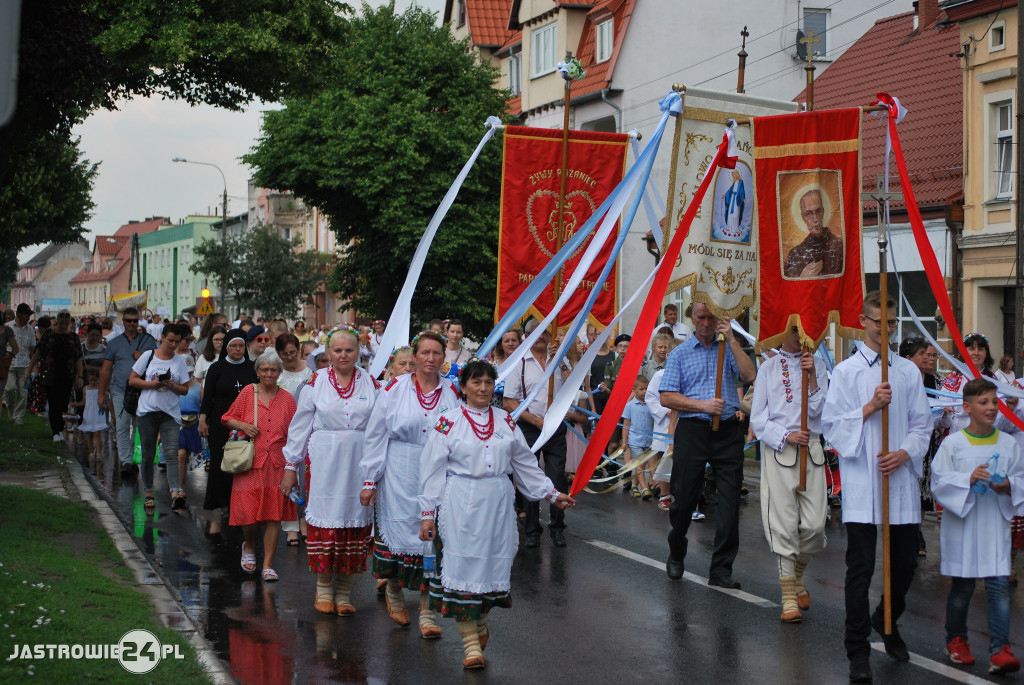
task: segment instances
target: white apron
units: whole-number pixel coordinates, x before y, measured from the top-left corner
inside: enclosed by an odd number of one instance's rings
[[[476,594],[509,591],[512,565],[518,548],[518,535],[514,501],[514,489],[509,478],[502,476],[483,478],[449,475],[447,481],[439,514],[439,531],[443,546],[441,578],[445,590]]]
[[[308,446],[310,460],[310,488],[305,517],[308,523],[320,528],[357,528],[370,525],[373,519],[373,508],[363,506],[359,500],[361,479],[359,463],[364,432],[353,430],[321,430],[313,431]]]
[[[422,555],[424,544],[419,538],[421,519],[418,500],[419,490],[420,459],[424,446],[393,440],[388,441],[385,475],[378,484],[376,502],[380,537],[392,553],[407,555]]]

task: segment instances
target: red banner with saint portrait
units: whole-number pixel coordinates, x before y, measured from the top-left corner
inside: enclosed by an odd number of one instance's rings
[[[804,343],[815,348],[828,333],[830,322],[836,322],[843,333],[854,334],[862,308],[864,289],[861,247],[860,110],[856,108],[760,117],[753,119],[754,168],[760,251],[758,302],[758,351],[781,344],[790,326],[798,326]]]
[[[504,129],[504,143],[498,269],[498,292],[495,316],[497,322],[557,251],[558,213],[562,158],[562,130],[509,126]],[[628,135],[570,130],[565,191],[563,244],[578,231],[623,178]],[[614,231],[577,290],[559,315],[560,322],[566,323],[578,314],[608,258],[615,240]],[[616,277],[613,268],[590,314],[591,321],[607,325],[616,313]],[[532,305],[531,314],[541,319],[550,312],[555,301],[553,282]],[[588,238],[565,264],[563,282],[572,273],[590,242]]]

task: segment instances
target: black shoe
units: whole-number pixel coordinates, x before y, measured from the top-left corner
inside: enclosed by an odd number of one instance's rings
[[[159,470],[164,471],[166,471],[167,467],[167,466],[166,462],[159,462],[158,464]]]
[[[714,576],[709,578],[707,584],[710,586],[715,586],[730,589],[740,589],[740,583],[732,579],[732,576]]]
[[[551,531],[551,536],[555,547],[566,547],[567,543],[564,536],[564,531],[561,529],[555,529]]]
[[[869,659],[865,657],[851,662],[849,670],[849,683],[870,684],[873,680]]]
[[[884,635],[884,617],[877,613],[872,615],[871,622],[873,629],[881,635],[885,648],[886,653],[894,659],[900,662],[908,662],[910,658],[906,644],[900,635],[895,625],[893,625],[892,635]]]
[[[171,509],[176,511],[179,510],[186,510],[187,506],[186,498],[181,496],[172,498],[172,504]]]
[[[674,580],[682,580],[684,573],[684,566],[683,562],[676,561],[671,556],[667,559],[666,566],[666,572],[669,579]]]
[[[526,536],[525,543],[525,548],[535,548],[539,547],[540,543],[540,534],[531,534]]]

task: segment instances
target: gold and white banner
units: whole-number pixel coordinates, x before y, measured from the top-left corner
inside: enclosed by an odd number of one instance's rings
[[[735,169],[720,168],[694,220],[673,272],[668,293],[690,286],[692,301],[705,303],[716,315],[733,318],[755,303],[758,262],[757,231],[753,176],[753,154],[749,126],[738,126],[735,131],[739,155]],[[798,103],[754,97],[742,94],[687,88],[683,93],[683,115],[677,118],[675,138],[672,152],[666,210],[666,234],[663,245],[671,241],[671,231],[680,221],[694,191],[701,183],[715,156],[727,120],[796,112]]]

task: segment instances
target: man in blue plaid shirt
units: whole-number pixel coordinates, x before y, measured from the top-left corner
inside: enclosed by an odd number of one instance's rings
[[[743,473],[744,426],[740,416],[737,386],[755,381],[756,371],[753,362],[743,351],[732,330],[729,320],[716,318],[704,304],[694,302],[692,312],[694,335],[676,347],[668,357],[660,387],[661,405],[678,412],[670,489],[673,499],[670,511],[671,530],[668,537],[670,552],[666,565],[667,576],[674,580],[682,579],[687,548],[686,536],[691,520],[691,513],[698,504],[706,463],[711,463],[720,496],[716,511],[716,532],[708,584],[737,590],[740,584],[732,579],[732,566],[738,551],[739,539],[738,516]],[[715,398],[718,346],[715,339],[721,333],[726,341],[722,379],[722,397]],[[719,430],[713,430],[713,416],[720,416]]]

